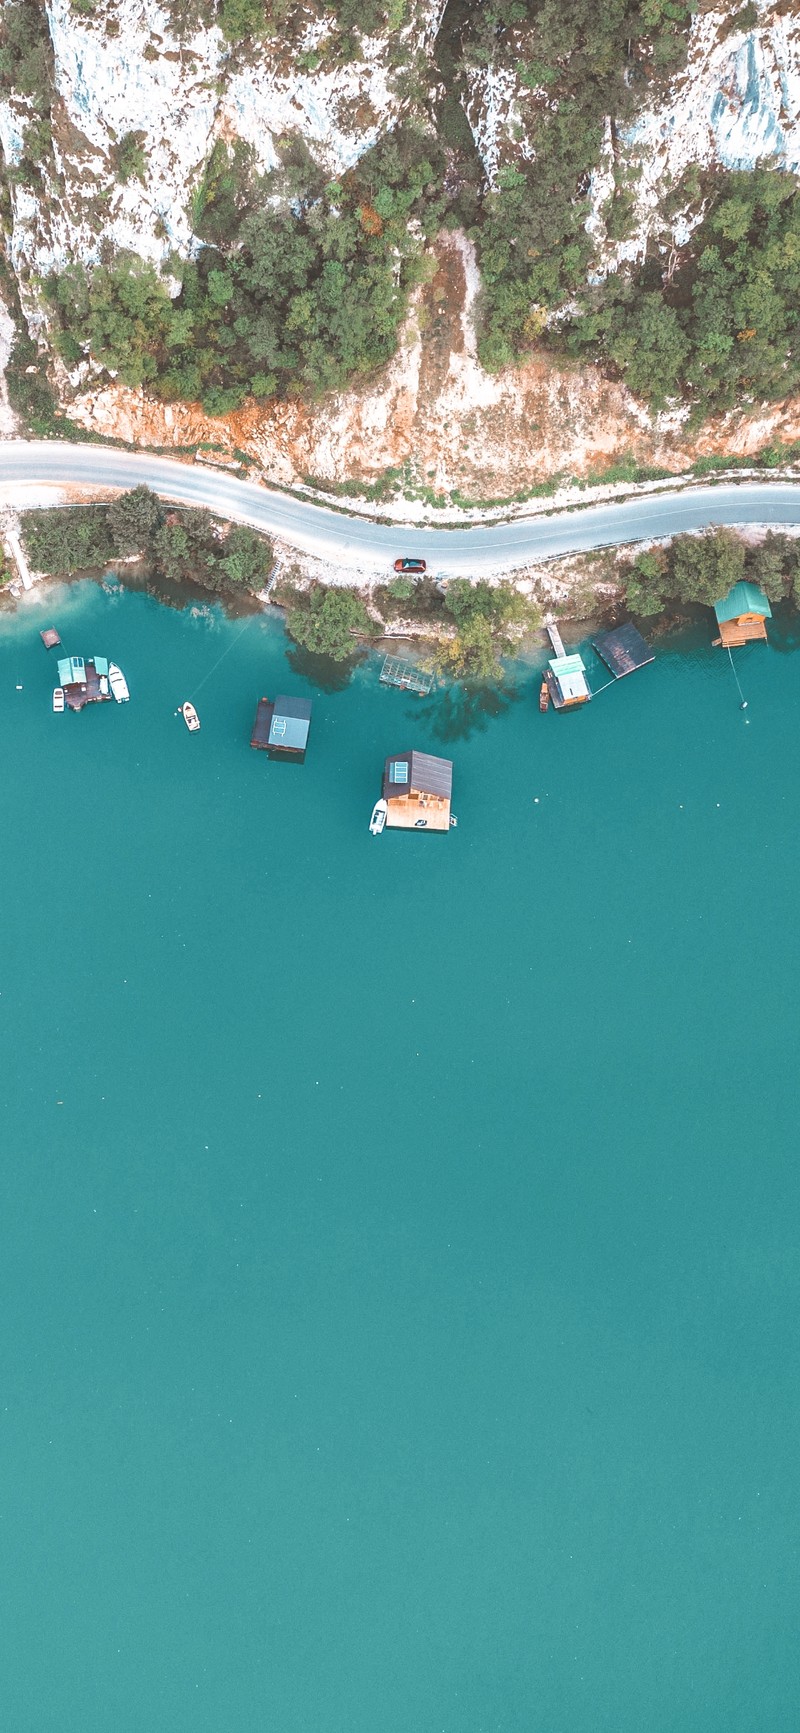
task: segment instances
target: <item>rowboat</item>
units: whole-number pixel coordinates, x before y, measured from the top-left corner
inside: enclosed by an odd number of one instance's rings
[[[369,826],[370,833],[374,835],[380,835],[385,827],[388,814],[388,806],[385,799],[379,799],[374,806]]]
[[[56,686],[53,691],[53,696],[52,705],[54,713],[62,713],[65,708],[65,698],[62,686]]]
[[[191,702],[187,701],[181,705],[181,713],[186,724],[188,730],[192,732],[199,731],[200,727],[200,721],[196,710],[194,706]]]

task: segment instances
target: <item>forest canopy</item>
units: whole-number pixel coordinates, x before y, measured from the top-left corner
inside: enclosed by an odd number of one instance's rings
[[[87,352],[132,387],[144,385],[163,399],[201,400],[208,413],[221,415],[239,407],[247,397],[302,392],[312,396],[335,389],[383,364],[394,353],[398,326],[407,309],[409,291],[425,271],[424,243],[438,228],[443,213],[442,168],[435,140],[411,129],[402,129],[378,142],[340,182],[328,183],[301,148],[270,176],[253,178],[246,152],[217,145],[196,198],[196,231],[208,241],[195,260],[173,261],[181,289],[174,300],[154,267],[128,252],[90,270],[77,261],[47,280],[46,294],[59,323],[58,350],[70,366]]]

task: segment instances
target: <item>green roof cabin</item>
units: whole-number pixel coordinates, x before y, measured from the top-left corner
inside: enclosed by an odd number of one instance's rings
[[[549,621],[546,628],[554,653],[544,672],[540,697],[540,709],[545,710],[550,700],[556,710],[572,709],[587,702],[592,695],[586,678],[585,665],[581,656],[577,653],[567,654],[557,624]]]
[[[591,696],[586,678],[584,661],[578,653],[553,658],[549,661],[545,677],[554,707],[558,710],[570,709],[585,703]]]
[[[713,643],[727,647],[736,647],[752,640],[767,640],[766,620],[771,617],[771,608],[768,598],[758,586],[746,581],[740,581],[733,586],[726,596],[713,605],[721,635]]]

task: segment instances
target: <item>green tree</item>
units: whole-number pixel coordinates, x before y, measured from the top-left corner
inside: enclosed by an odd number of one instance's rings
[[[160,498],[143,485],[121,495],[108,507],[108,524],[114,539],[116,550],[121,556],[147,551],[165,520]]]
[[[308,607],[295,607],[289,610],[286,621],[287,631],[294,641],[313,653],[327,656],[336,661],[346,661],[355,651],[354,635],[370,633],[372,623],[364,603],[354,590],[337,586],[328,588],[318,585],[310,593]]]
[[[107,508],[103,506],[79,506],[55,510],[36,510],[23,513],[22,532],[30,563],[34,569],[55,576],[64,576],[90,568],[107,564],[114,557],[115,547],[108,525]]]
[[[387,586],[388,594],[393,600],[403,602],[408,600],[414,595],[415,587],[414,580],[401,574],[391,580]]]
[[[800,568],[800,548],[796,539],[784,533],[769,532],[764,540],[753,553],[749,572],[754,582],[760,586],[771,602],[781,601],[797,581],[797,575]]]
[[[267,581],[273,564],[273,549],[270,541],[247,526],[239,526],[230,531],[225,543],[225,551],[219,563],[229,582],[255,592],[259,591]]]
[[[667,304],[659,292],[639,295],[632,306],[620,305],[608,335],[607,350],[633,392],[648,399],[654,409],[660,409],[678,392],[691,348],[690,340],[682,329],[676,310]]]
[[[179,522],[165,522],[155,535],[153,545],[155,555],[160,568],[169,579],[178,580],[187,575],[189,568],[190,538],[184,525]]]
[[[684,535],[676,538],[672,545],[671,574],[673,596],[680,600],[712,605],[726,595],[732,586],[745,576],[745,550],[743,542],[731,529],[719,528],[705,531],[699,536]]]
[[[651,615],[662,611],[670,596],[670,573],[669,558],[666,548],[642,549],[625,573],[626,602],[632,611],[641,615]]]
[[[144,183],[146,179],[147,163],[144,147],[146,132],[130,130],[126,132],[112,149],[112,160],[117,180],[124,185],[134,177]]]
[[[462,621],[454,638],[441,646],[437,659],[443,671],[458,679],[473,679],[479,681],[491,681],[500,679],[503,672],[490,622],[483,614],[475,613]]]

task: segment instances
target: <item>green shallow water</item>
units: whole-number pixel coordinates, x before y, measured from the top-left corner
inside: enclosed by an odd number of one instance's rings
[[[754,646],[737,658],[750,707],[742,714],[728,664],[699,629],[661,648],[657,663],[572,717],[538,717],[533,669],[503,714],[474,716],[379,689],[373,661],[341,692],[315,690],[289,668],[279,626],[164,609],[149,598],[82,585],[24,609],[0,630],[0,722],[4,760],[0,1254],[0,1524],[3,1724],[15,1733],[262,1733],[668,1733],[796,1729],[800,1712],[798,1621],[798,875],[800,654]],[[437,751],[451,734],[459,830],[444,838],[366,832],[385,752],[415,744]],[[129,678],[133,702],[55,718],[48,707],[55,670],[36,634],[53,617],[72,652],[111,654]],[[275,766],[247,746],[257,696],[310,690],[316,703],[306,766]],[[172,712],[225,650],[225,659],[197,696],[203,732],[191,738]]]

